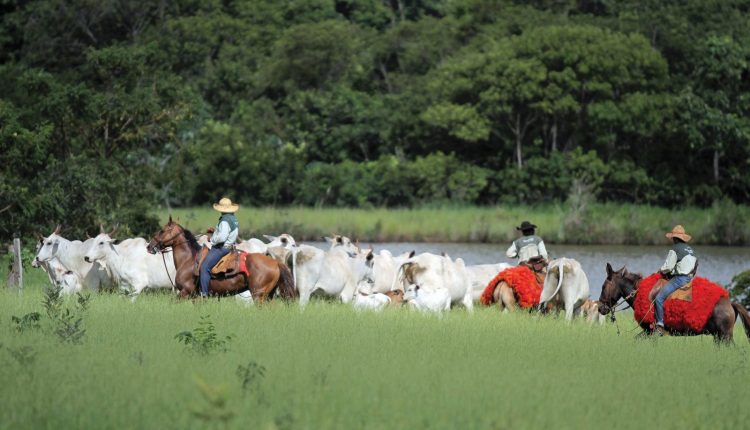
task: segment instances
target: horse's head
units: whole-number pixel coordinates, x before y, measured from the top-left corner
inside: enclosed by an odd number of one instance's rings
[[[608,314],[621,298],[625,298],[631,296],[640,277],[639,275],[628,272],[625,267],[615,271],[608,262],[606,266],[607,276],[602,287],[599,302],[599,312],[603,315]]]
[[[162,251],[166,248],[174,246],[177,242],[177,239],[184,235],[184,231],[182,227],[173,221],[171,215],[170,215],[168,223],[163,226],[159,231],[154,234],[151,240],[147,245],[147,249],[152,255]]]

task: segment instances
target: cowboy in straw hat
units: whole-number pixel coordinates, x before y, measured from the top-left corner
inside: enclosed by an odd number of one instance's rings
[[[659,335],[667,334],[664,328],[664,304],[668,296],[676,290],[689,283],[692,279],[696,269],[697,261],[697,257],[694,250],[687,243],[693,238],[686,233],[683,225],[676,225],[672,230],[665,235],[667,239],[672,239],[673,243],[672,249],[669,250],[666,260],[660,270],[665,277],[670,278],[670,282],[660,290],[655,299],[655,305],[656,333]]]
[[[538,236],[535,235],[535,229],[538,227],[528,221],[523,221],[520,226],[516,227],[517,230],[522,232],[522,236],[513,241],[511,245],[506,252],[507,258],[518,258],[520,264],[525,264],[531,259],[540,259],[547,260],[548,256],[543,240]]]
[[[217,203],[213,203],[213,208],[221,213],[221,215],[210,240],[211,248],[203,261],[200,270],[200,278],[201,296],[204,297],[208,295],[208,291],[211,270],[225,255],[229,253],[237,241],[239,230],[239,223],[234,213],[239,209],[239,205],[235,204],[228,198],[224,197]]]

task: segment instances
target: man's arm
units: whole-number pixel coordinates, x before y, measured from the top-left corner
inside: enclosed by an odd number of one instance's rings
[[[223,221],[218,224],[216,229],[211,238],[211,243],[213,247],[217,244],[222,243],[226,241],[230,232],[229,227],[229,222]]]
[[[659,272],[668,274],[673,272],[674,269],[677,262],[677,256],[674,250],[669,250],[666,260]]]
[[[538,249],[541,256],[546,260],[548,260],[548,255],[543,241],[540,241],[538,245]]]
[[[518,255],[518,251],[516,248],[515,242],[513,242],[506,252],[506,256],[509,258],[516,258]]]

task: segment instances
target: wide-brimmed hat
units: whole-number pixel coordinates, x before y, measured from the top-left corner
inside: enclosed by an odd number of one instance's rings
[[[686,242],[690,241],[692,237],[689,235],[685,233],[685,228],[681,225],[676,225],[672,230],[671,232],[667,232],[665,236],[669,239],[676,237]]]
[[[232,213],[236,212],[239,208],[239,204],[235,204],[228,198],[224,197],[217,203],[213,204],[213,208],[218,211],[224,213]]]
[[[517,225],[516,230],[524,231],[525,230],[535,229],[538,227],[528,221],[523,221],[520,226],[518,226]]]

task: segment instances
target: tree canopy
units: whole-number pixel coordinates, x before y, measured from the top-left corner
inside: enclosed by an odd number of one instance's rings
[[[588,1],[446,0],[402,1],[326,0],[164,1],[10,0],[0,6],[0,237],[44,231],[61,222],[80,235],[102,222],[119,224],[137,234],[156,227],[150,211],[156,206],[203,205],[226,194],[247,205],[407,206],[450,201],[468,204],[535,203],[564,199],[573,185],[585,182],[599,200],[669,205],[706,205],[723,198],[745,203],[750,194],[750,69],[750,0]]]

